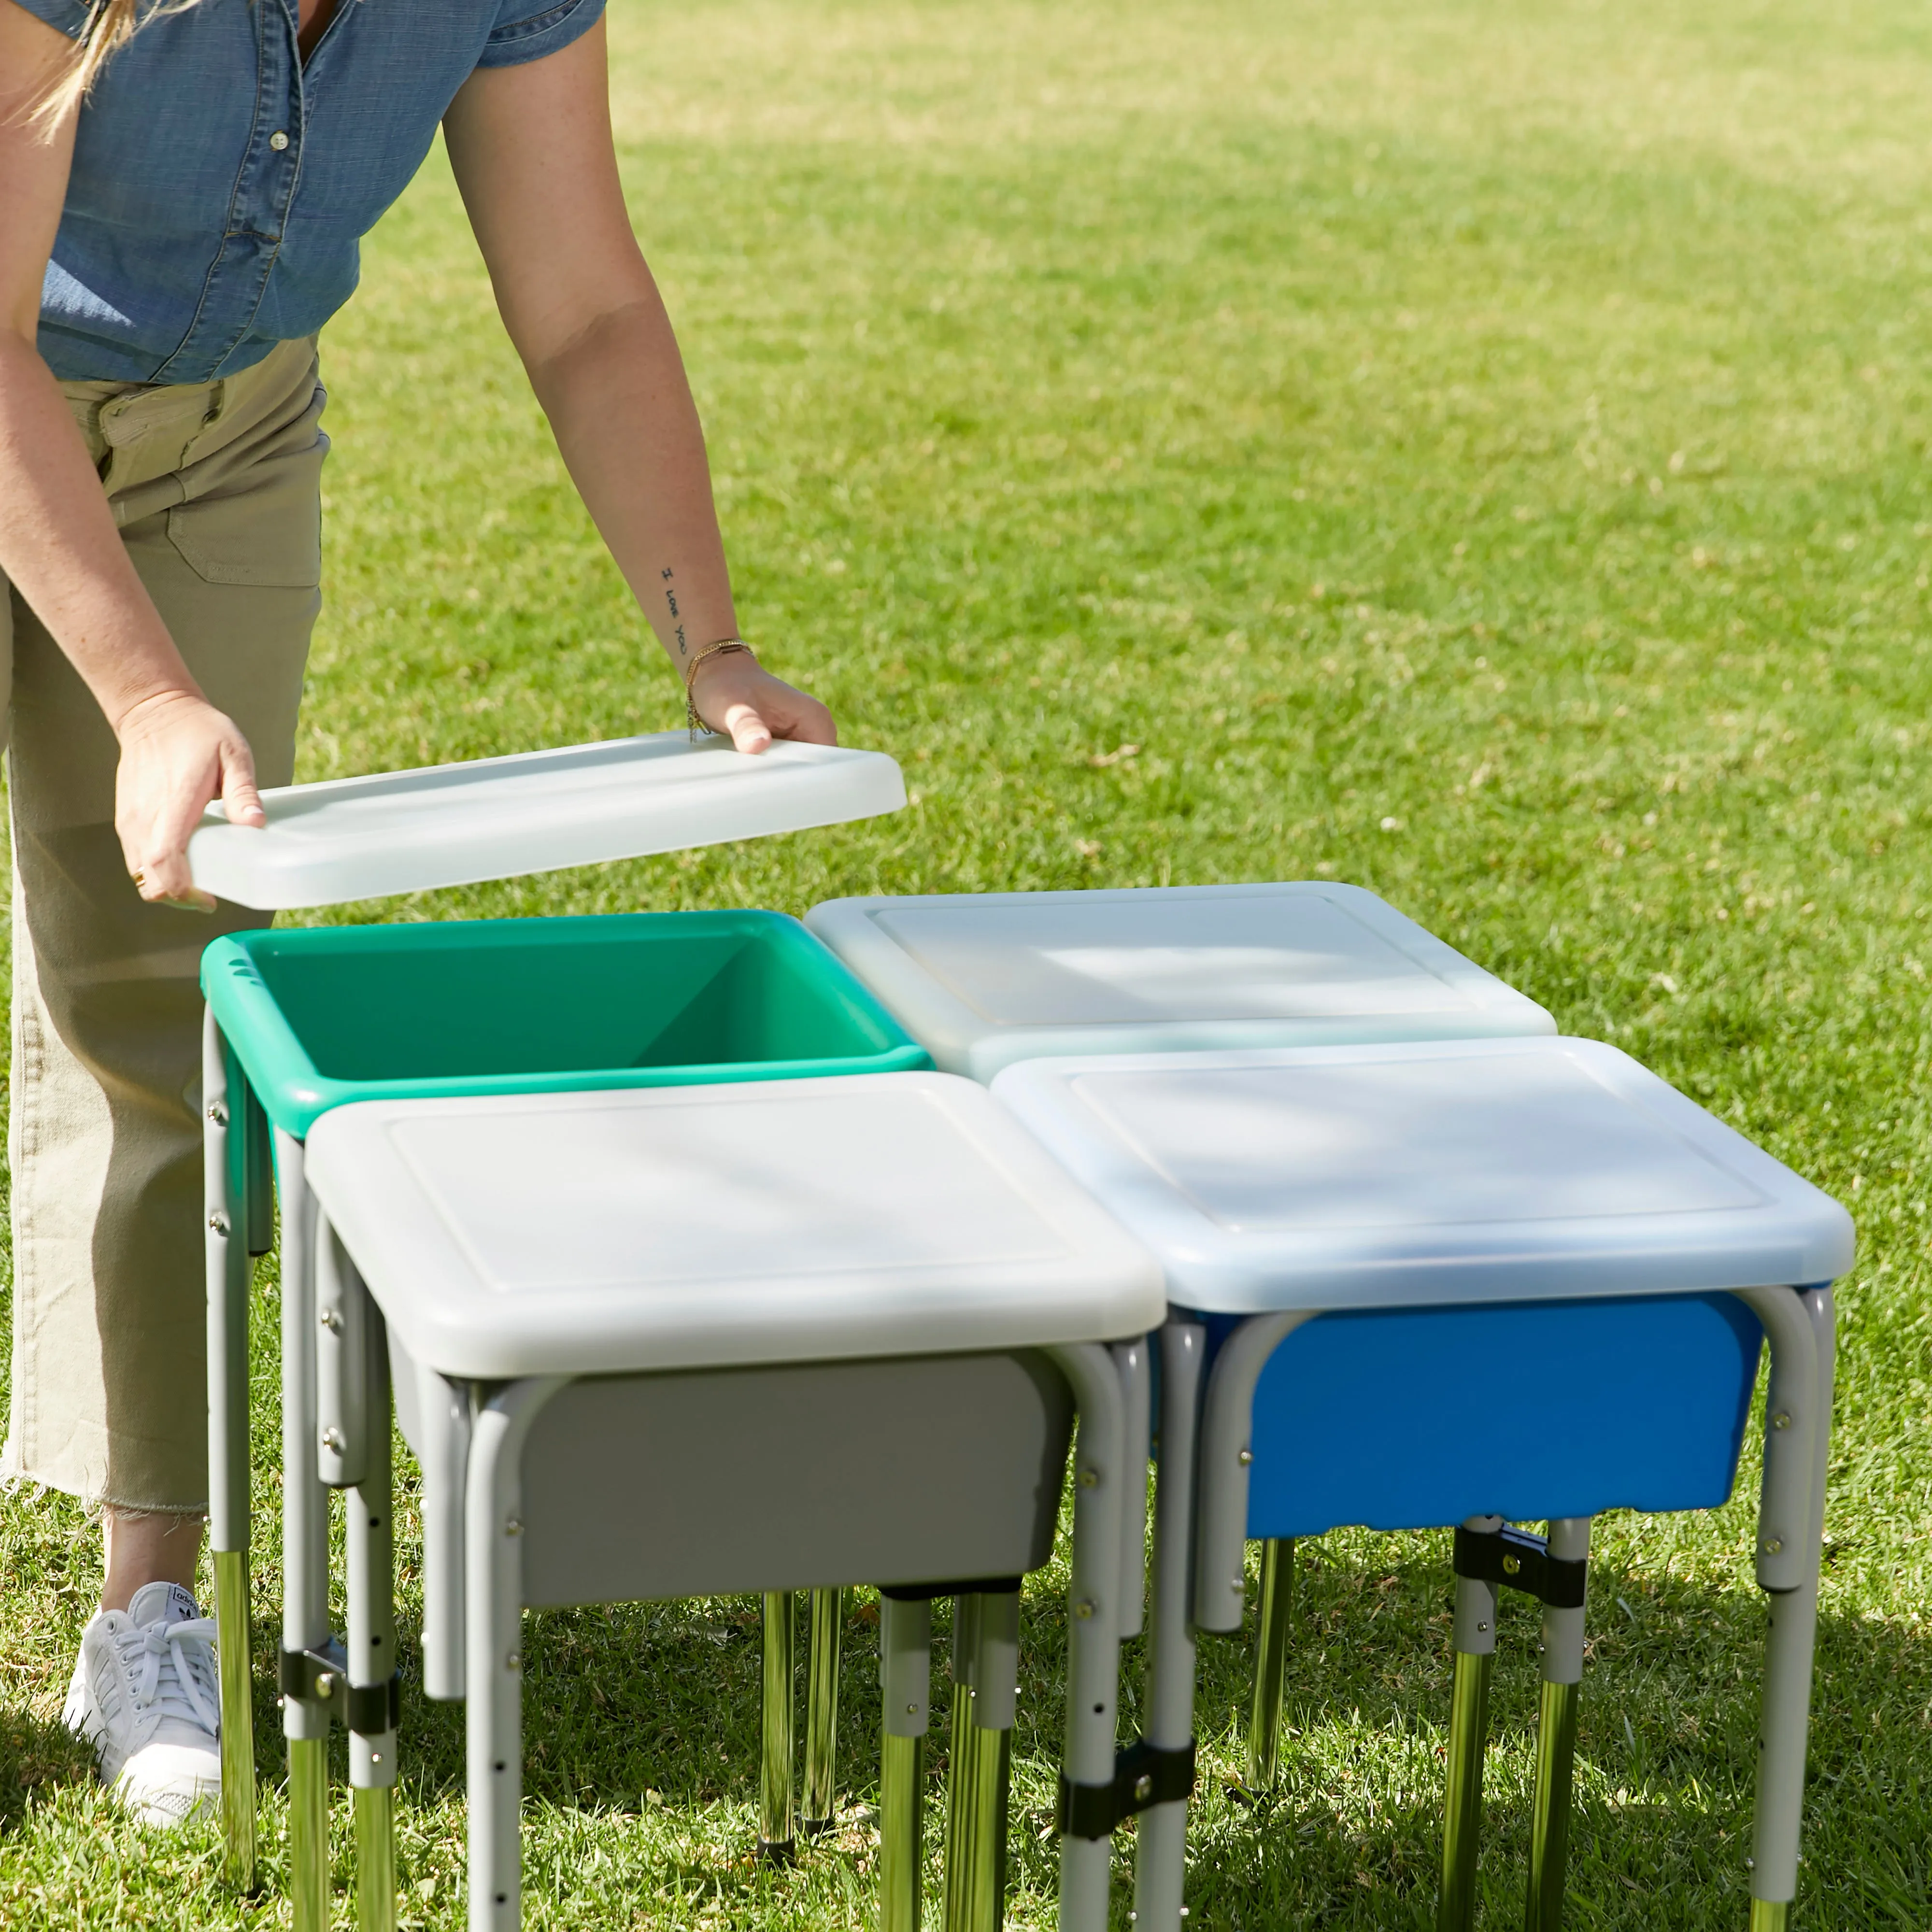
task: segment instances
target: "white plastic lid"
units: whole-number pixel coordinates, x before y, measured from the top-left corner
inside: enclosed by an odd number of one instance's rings
[[[1021,1058],[1052,1055],[1554,1034],[1550,1016],[1366,890],[1344,884],[1308,882],[1070,892],[846,898],[818,905],[806,922],[866,982],[942,1068],[985,1081]]]
[[[794,831],[892,812],[906,802],[898,765],[880,752],[779,742],[758,756],[738,754],[722,737],[690,741],[681,730],[593,744],[266,790],[266,830],[232,826],[214,806],[190,838],[188,856],[195,884],[220,898],[262,910],[311,907],[472,883]]]
[[[917,1072],[618,1091],[351,1104],[322,1115],[308,1140],[305,1176],[408,1353],[422,1364],[464,1377],[624,1371],[972,1350],[1123,1338],[1158,1324],[1166,1310],[1159,1267],[979,1087],[945,1075]]]
[[[1173,1302],[1202,1311],[1248,1312],[1808,1285],[1835,1278],[1851,1265],[1854,1230],[1844,1208],[1621,1052],[1598,1042],[1563,1038],[1032,1061],[1001,1073],[992,1092],[1163,1262]]]

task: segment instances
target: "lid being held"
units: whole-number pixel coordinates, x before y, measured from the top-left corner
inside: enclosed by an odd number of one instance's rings
[[[692,742],[682,730],[264,791],[266,830],[231,826],[215,805],[190,838],[188,856],[195,884],[222,898],[262,910],[312,907],[464,884],[803,830],[892,812],[906,803],[902,778],[895,761],[880,752],[779,741],[758,756],[739,754],[722,737]]]

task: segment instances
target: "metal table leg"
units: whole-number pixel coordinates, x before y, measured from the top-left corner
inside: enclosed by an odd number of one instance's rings
[[[1787,1290],[1760,1291],[1745,1297],[1764,1318],[1772,1353],[1757,1564],[1759,1582],[1767,1592],[1769,1624],[1765,1664],[1751,1878],[1750,1932],[1786,1932],[1796,1895],[1825,1506],[1834,1363],[1833,1296],[1828,1286],[1796,1294]]]
[[[1540,1702],[1525,1932],[1560,1932],[1563,1909],[1574,1750],[1585,1646],[1586,1608],[1546,1606],[1543,1615]],[[1548,1526],[1548,1555],[1562,1562],[1588,1561],[1590,1519],[1553,1520]]]
[[[760,1830],[756,1850],[759,1858],[788,1863],[795,1856],[794,1763],[794,1697],[796,1600],[794,1592],[765,1592],[763,1600]]]
[[[1293,1540],[1270,1540],[1264,1543],[1260,1582],[1258,1633],[1247,1753],[1246,1785],[1256,1793],[1272,1786],[1277,1775],[1286,1658],[1291,1629],[1294,1569]]]
[[[1155,1499],[1154,1574],[1152,1633],[1148,1663],[1144,1734],[1149,1744],[1165,1750],[1184,1749],[1192,1739],[1197,1658],[1191,1601],[1197,1431],[1206,1334],[1198,1323],[1168,1322],[1159,1333],[1162,1352],[1159,1472]],[[1135,1921],[1137,1932],[1180,1932],[1184,1894],[1188,1804],[1183,1799],[1154,1805],[1138,1814],[1136,1850]]]
[[[256,1840],[248,1550],[250,1514],[248,1394],[249,1145],[244,1086],[211,1010],[204,1021],[202,1078],[211,1544],[214,1583],[225,1871],[230,1882],[245,1892],[255,1888]]]
[[[920,1932],[923,1867],[923,1738],[929,1723],[931,1620],[929,1601],[924,1598],[899,1598],[881,1591],[880,1676],[883,1702],[880,1816],[880,1932]]]
[[[1079,1418],[1076,1449],[1075,1531],[1066,1683],[1066,1728],[1063,1790],[1102,1786],[1112,1792],[1118,1712],[1118,1630],[1115,1596],[1120,1588],[1123,1481],[1144,1478],[1126,1452],[1125,1403],[1116,1367],[1106,1348],[1091,1343],[1055,1346],[1047,1352],[1072,1386]],[[1107,1923],[1112,1848],[1111,1832],[1090,1838],[1067,1831],[1060,1838],[1060,1932],[1103,1932]]]
[[[538,1412],[568,1378],[546,1376],[508,1384],[481,1406],[474,1415],[465,1495],[465,1680],[467,1688],[466,1781],[469,1856],[467,1920],[470,1932],[514,1932],[520,1922],[520,1828],[523,1582],[520,1463],[524,1443]]]
[[[836,1742],[844,1592],[836,1587],[814,1588],[810,1593],[804,1780],[800,1828],[806,1836],[816,1836],[832,1828],[836,1815]]]
[[[278,1132],[275,1145],[285,1194],[281,1294],[284,1506],[284,1729],[289,1743],[290,1879],[294,1932],[326,1932],[328,1916],[327,1797],[330,1686],[301,1668],[301,1660],[326,1654],[331,1636],[327,1615],[328,1504],[320,1479],[316,1418],[314,1202],[302,1180],[304,1150],[300,1142]]]
[[[1460,1575],[1456,1580],[1454,1646],[1455,1655],[1448,1768],[1442,1878],[1436,1922],[1437,1932],[1474,1932],[1481,1808],[1481,1784],[1486,1732],[1488,1694],[1496,1645],[1496,1591],[1494,1584]],[[1501,1527],[1501,1517],[1472,1517],[1466,1527],[1491,1534]]]
[[[398,1678],[394,1597],[390,1408],[388,1352],[382,1319],[358,1282],[352,1288],[363,1302],[362,1328],[366,1345],[363,1475],[346,1496],[348,1725],[356,1866],[356,1922],[362,1932],[394,1932],[397,1914],[393,1805],[397,1774]]]

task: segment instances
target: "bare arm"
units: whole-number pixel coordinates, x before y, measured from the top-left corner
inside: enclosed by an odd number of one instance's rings
[[[578,489],[648,620],[682,674],[709,644],[734,635],[736,624],[700,424],[670,324],[629,224],[619,182],[609,119],[604,33],[602,22],[568,46],[526,65],[479,70],[460,91],[444,121],[448,147],[503,316]],[[699,670],[693,694],[706,721],[728,729],[740,751],[761,751],[774,736],[831,743],[836,736],[825,707],[766,673],[746,656],[712,658]]]
[[[65,196],[74,138],[73,117],[50,130],[28,120],[32,107],[69,50],[64,38],[10,0],[0,0],[0,566],[75,666],[120,741],[116,822],[130,871],[142,872],[143,898],[212,907],[212,900],[191,887],[184,854],[187,839],[209,800],[220,796],[236,823],[263,823],[249,751],[237,728],[206,702],[129,560],[83,441],[37,345],[40,289]]]

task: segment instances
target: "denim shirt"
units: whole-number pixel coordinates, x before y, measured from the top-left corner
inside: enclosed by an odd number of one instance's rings
[[[162,383],[200,383],[249,368],[280,341],[313,334],[350,298],[358,278],[360,241],[413,177],[454,94],[477,68],[525,63],[562,48],[595,24],[604,0],[342,0],[304,68],[297,52],[297,0],[200,0],[186,10],[158,11],[107,64],[80,118],[70,187],[44,286],[38,344],[57,378]],[[77,34],[88,16],[82,0],[22,0],[32,12],[65,32]]]

